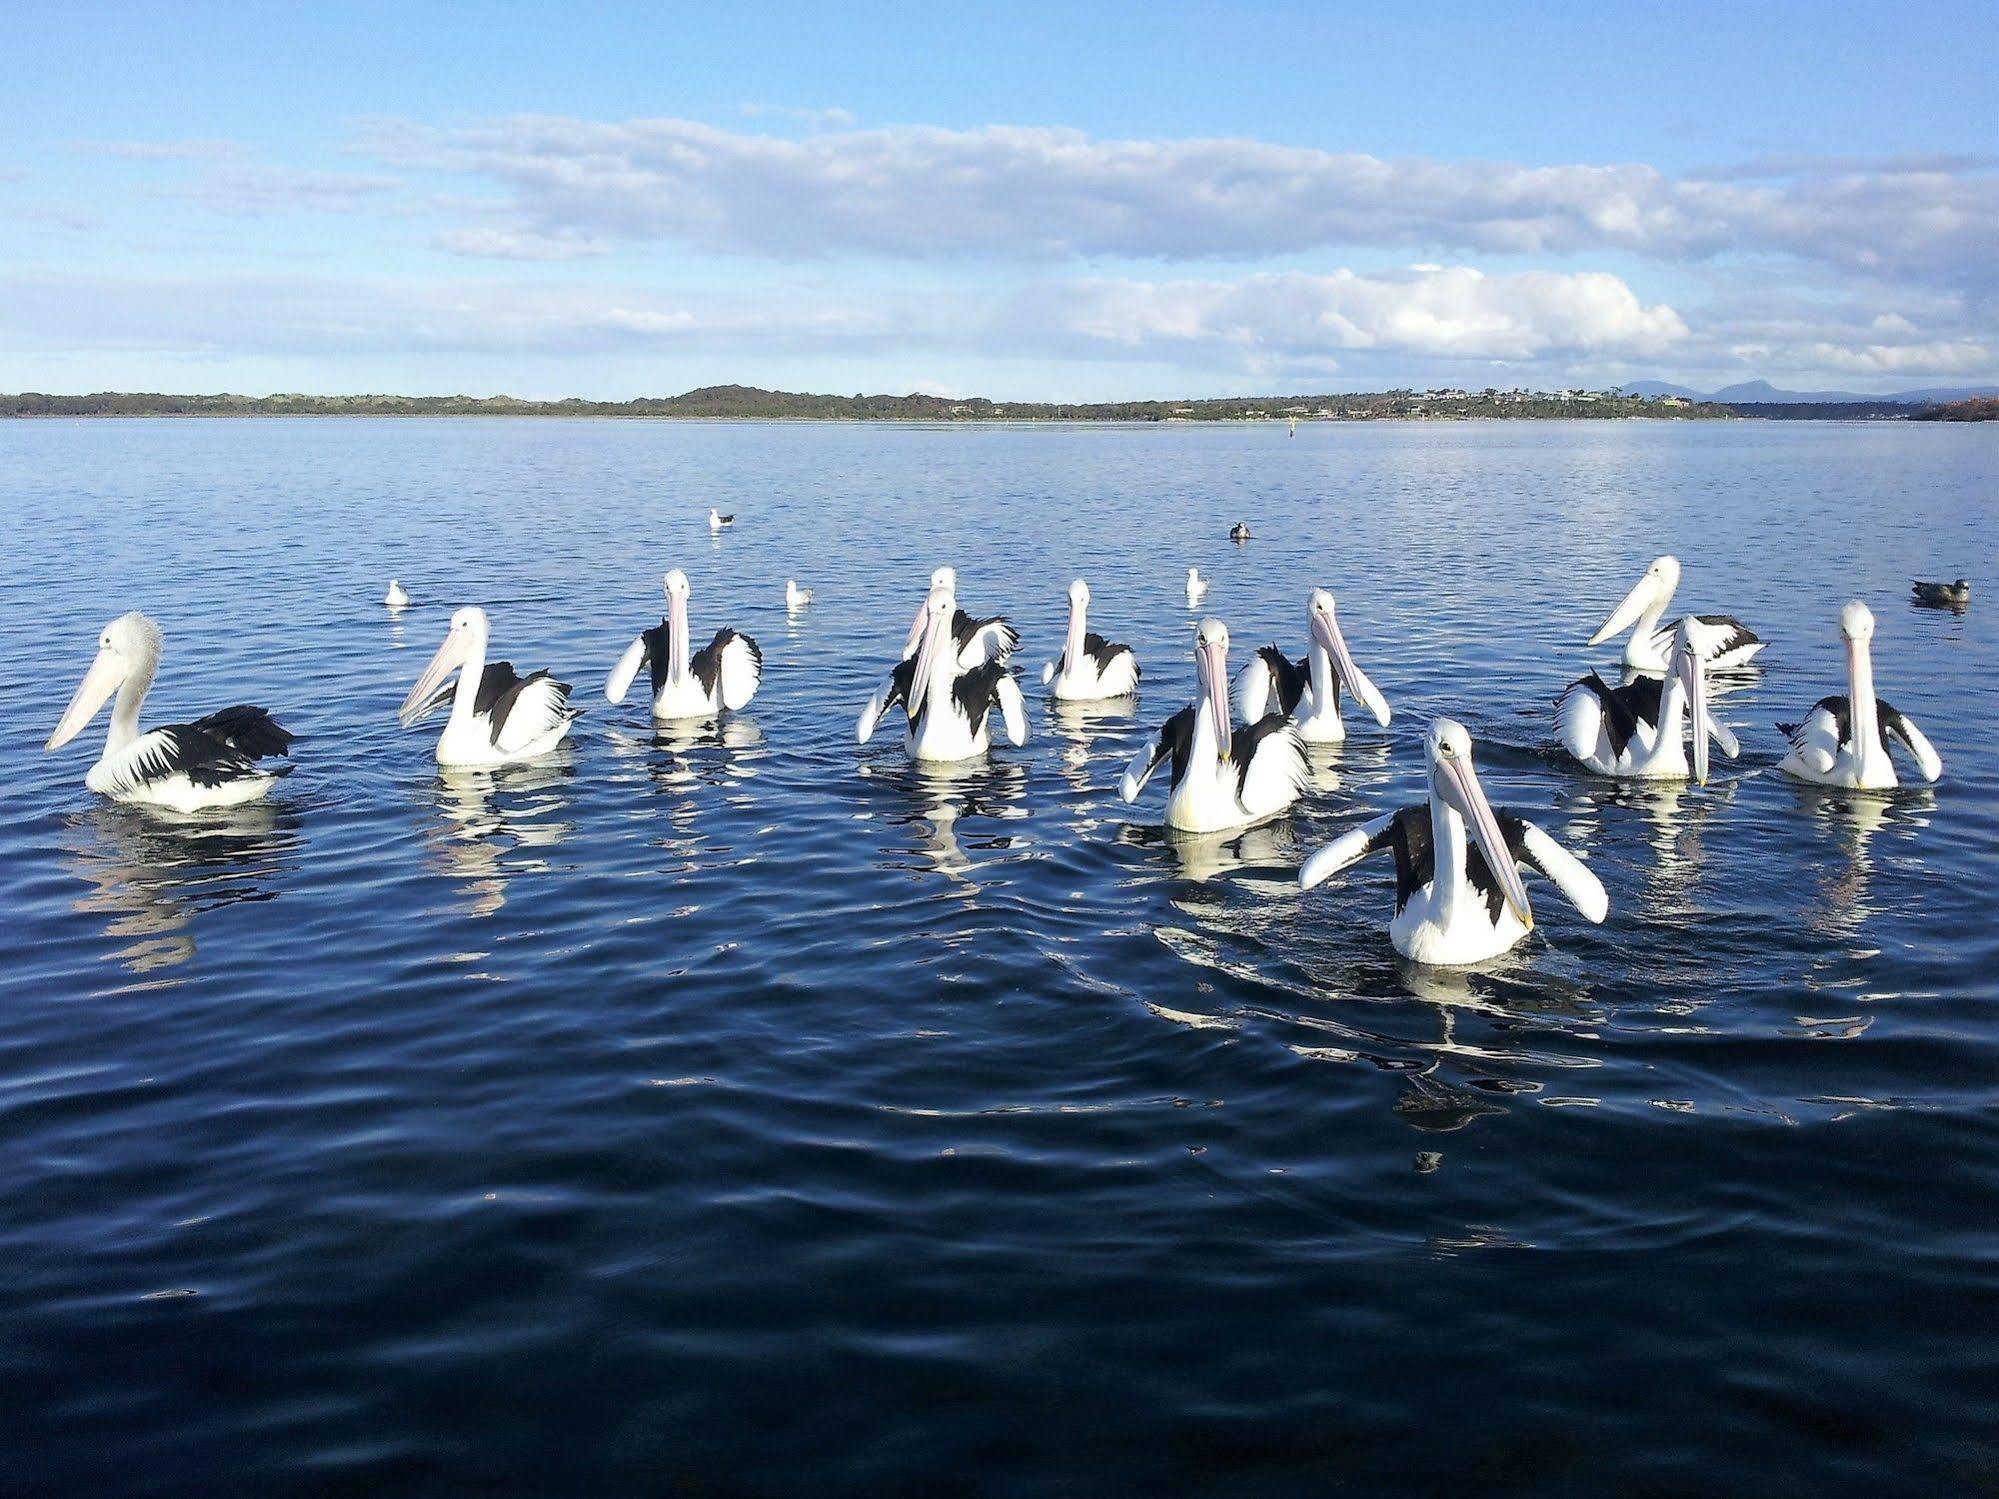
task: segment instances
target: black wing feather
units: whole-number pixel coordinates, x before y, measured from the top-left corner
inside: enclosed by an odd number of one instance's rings
[[[276,723],[265,708],[249,705],[235,705],[205,716],[187,726],[252,759],[287,755],[296,736]]]
[[[952,627],[954,641],[961,652],[980,631],[995,625],[1000,627],[1005,646],[1005,653],[1009,654],[1018,648],[1020,638],[1017,630],[1002,616],[995,616],[973,619],[961,607],[954,612]]]
[[[761,651],[753,639],[731,628],[725,627],[717,631],[710,644],[692,656],[690,664],[706,695],[713,699],[717,694],[723,652],[732,641],[739,639],[747,646],[760,674],[763,660]]]
[[[534,683],[552,679],[548,670],[538,670],[523,678],[516,673],[508,661],[489,663],[482,674],[478,691],[475,697],[475,713],[490,715],[490,736],[493,743],[498,744],[506,720],[525,689]],[[571,684],[552,682],[566,700],[572,689]]]
[[[1129,651],[1129,647],[1121,643],[1109,642],[1095,632],[1086,632],[1083,651],[1095,661],[1100,675],[1107,670],[1119,654]],[[1140,673],[1134,658],[1134,680],[1138,679]]]
[[[1272,711],[1256,722],[1233,735],[1230,754],[1236,765],[1239,804],[1245,790],[1247,777],[1261,743],[1270,736],[1288,729],[1290,722],[1288,712]]]
[[[952,688],[953,699],[969,721],[974,736],[981,731],[989,714],[997,702],[997,683],[1003,677],[1011,675],[1004,661],[995,660],[964,672],[958,677]]]
[[[1307,660],[1291,661],[1274,643],[1258,648],[1257,655],[1269,671],[1276,691],[1279,708],[1287,716],[1295,712],[1309,683],[1309,666]]]
[[[645,643],[653,694],[656,699],[666,682],[671,662],[671,630],[668,618],[663,615],[659,625],[642,632],[641,638]]]

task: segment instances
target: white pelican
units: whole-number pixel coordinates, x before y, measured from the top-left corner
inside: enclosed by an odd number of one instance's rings
[[[1522,866],[1546,875],[1589,922],[1600,923],[1608,912],[1608,895],[1590,869],[1534,824],[1488,804],[1473,767],[1471,737],[1455,720],[1438,719],[1426,737],[1430,794],[1426,804],[1406,807],[1351,830],[1311,856],[1300,870],[1300,887],[1308,890],[1375,851],[1393,849],[1397,876],[1396,913],[1388,927],[1395,950],[1415,962],[1439,966],[1462,966],[1482,962],[1511,949],[1534,925],[1521,873]]]
[[[1187,607],[1192,608],[1198,607],[1207,593],[1209,581],[1199,575],[1197,567],[1190,566],[1187,573],[1186,588],[1186,597]]]
[[[958,648],[960,668],[1007,660],[1019,644],[1019,634],[1002,615],[974,619],[957,606],[955,593],[956,579],[955,569],[944,565],[932,571],[930,590],[943,589],[951,603],[951,634]],[[902,650],[902,660],[913,656],[928,626],[930,594],[926,594],[925,601],[919,607]]]
[[[408,607],[412,601],[410,596],[398,581],[392,577],[383,601],[384,606],[393,610]]]
[[[1237,521],[1232,527],[1229,533],[1229,539],[1234,542],[1241,543],[1252,539],[1252,533],[1246,522]]]
[[[275,723],[263,707],[232,706],[187,724],[175,724],[140,733],[139,711],[157,670],[162,648],[162,633],[149,618],[134,610],[108,623],[100,634],[97,654],[43,749],[50,752],[70,742],[115,694],[104,750],[84,779],[89,790],[123,801],[155,805],[182,813],[232,806],[262,798],[289,766],[259,769],[258,760],[287,754],[294,736]]]
[[[490,623],[484,609],[471,605],[454,612],[444,641],[397,712],[405,729],[449,702],[450,713],[435,750],[438,764],[449,767],[487,767],[529,759],[551,751],[568,733],[580,710],[569,705],[570,686],[539,670],[522,679],[507,661],[486,662]],[[449,682],[456,672],[455,689]]]
[[[794,579],[787,579],[785,595],[787,609],[795,611],[809,605],[813,598],[812,590],[800,588]]]
[[[1623,653],[1624,664],[1638,671],[1661,676],[1667,669],[1674,631],[1657,627],[1678,586],[1681,572],[1679,561],[1669,555],[1654,559],[1644,575],[1587,643],[1595,646],[1628,629],[1632,631]],[[1695,615],[1700,622],[1712,628],[1702,647],[1710,651],[1708,666],[1725,672],[1747,666],[1766,643],[1733,615]]]
[[[733,513],[725,516],[719,513],[715,508],[711,507],[708,517],[708,522],[711,533],[718,533],[724,529],[733,525],[736,518]]]
[[[1052,684],[1052,694],[1058,701],[1089,702],[1125,697],[1135,692],[1141,674],[1134,652],[1126,645],[1106,641],[1099,635],[1086,631],[1086,614],[1091,595],[1086,583],[1080,577],[1069,585],[1070,616],[1062,656],[1044,667],[1042,678],[1044,685]]]
[[[1821,698],[1799,724],[1779,724],[1790,740],[1790,750],[1776,768],[1797,780],[1851,789],[1888,790],[1900,784],[1889,754],[1890,738],[1899,740],[1911,756],[1923,781],[1933,783],[1941,777],[1944,765],[1931,744],[1913,722],[1875,694],[1870,648],[1875,619],[1864,604],[1853,600],[1840,611],[1840,631],[1846,643],[1849,693]]]
[[[1293,663],[1274,644],[1259,649],[1235,679],[1235,697],[1239,714],[1245,723],[1259,720],[1272,705],[1290,717],[1307,743],[1342,744],[1347,731],[1338,706],[1342,689],[1352,693],[1383,728],[1391,722],[1391,708],[1368,677],[1354,663],[1337,622],[1333,595],[1324,589],[1314,589],[1308,601],[1308,627],[1311,643],[1308,656]]]
[[[1228,629],[1212,617],[1201,622],[1194,651],[1198,683],[1195,701],[1167,721],[1154,741],[1141,748],[1120,780],[1120,796],[1126,803],[1134,802],[1149,779],[1170,755],[1172,768],[1166,820],[1168,827],[1182,832],[1212,833],[1252,824],[1281,813],[1295,803],[1305,784],[1306,770],[1301,743],[1294,728],[1282,712],[1271,712],[1236,735],[1232,728],[1227,673]]]
[[[1674,632],[1670,673],[1664,679],[1639,675],[1630,683],[1613,688],[1594,670],[1568,687],[1557,702],[1560,741],[1570,755],[1597,774],[1620,779],[1687,780],[1705,785],[1708,778],[1708,745],[1711,738],[1730,759],[1740,754],[1736,736],[1715,718],[1708,700],[1708,660],[1712,656],[1711,627],[1690,614]],[[1690,722],[1693,735],[1691,771],[1684,736]]]
[[[754,696],[760,684],[763,657],[754,639],[727,627],[718,630],[709,644],[691,655],[687,608],[690,589],[686,575],[677,567],[665,574],[663,585],[669,609],[659,625],[639,634],[613,667],[604,689],[608,702],[622,703],[637,672],[649,663],[653,693],[652,716],[657,721],[703,718],[722,710],[741,710]]]
[[[905,743],[912,760],[935,762],[961,761],[983,754],[990,746],[990,719],[998,713],[1008,741],[1017,746],[1025,743],[1028,730],[1024,699],[1005,659],[994,659],[966,667],[953,626],[954,600],[947,587],[934,586],[927,600],[916,655],[904,659],[870,699],[857,723],[857,741],[865,744],[889,708],[899,702],[904,706],[910,722]]]

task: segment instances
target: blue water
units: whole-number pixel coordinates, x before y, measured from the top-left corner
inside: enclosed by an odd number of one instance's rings
[[[1998,430],[1948,426],[1609,423],[1112,428],[260,420],[1,425],[0,972],[0,1402],[9,1493],[1293,1494],[1327,1490],[1962,1493],[1999,1471],[1999,1015],[1992,891],[1999,860]],[[1315,767],[1316,789],[1294,818],[1221,847],[1168,843],[1159,788],[1128,809],[1113,788],[1130,752],[1190,692],[1188,564],[1239,641],[1302,645],[1307,588],[1334,588],[1348,640],[1397,713]],[[1587,855],[1612,896],[1610,920],[1591,928],[1541,885],[1534,937],[1493,970],[1452,977],[1402,967],[1386,941],[1393,873],[1380,860],[1301,896],[1295,866],[1336,830],[1420,796],[1420,735],[1444,711],[1472,729],[1487,789]],[[1706,790],[1634,794],[1572,775],[1549,754],[1551,698],[1604,652],[1579,645],[1655,553],[1685,562],[1684,605],[1735,610],[1772,640],[1761,679],[1723,704],[1746,749]],[[892,733],[857,751],[852,721],[941,561],[971,609],[1014,618],[1032,681],[1057,645],[1068,578],[1090,579],[1095,627],[1138,648],[1146,674],[1138,715],[1059,720],[1033,691],[1033,739],[954,777],[913,771]],[[300,734],[296,769],[263,810],[195,824],[99,804],[81,786],[102,725],[58,755],[39,751],[110,617],[137,607],[167,633],[152,723],[252,700]],[[497,654],[568,677],[592,708],[569,745],[541,765],[448,781],[392,714],[458,604],[490,610]],[[1926,728],[1948,766],[1936,789],[1859,799],[1785,783],[1772,722],[1843,686],[1833,615],[1850,595],[1873,603],[1882,691]],[[676,564],[691,574],[696,632],[732,623],[763,644],[763,693],[725,729],[667,742],[599,689]],[[1980,590],[1964,616],[1910,609],[1909,578],[1967,574]],[[418,601],[394,621],[376,602],[393,573]],[[788,621],[787,574],[819,593]],[[710,503],[741,518],[713,540]]]

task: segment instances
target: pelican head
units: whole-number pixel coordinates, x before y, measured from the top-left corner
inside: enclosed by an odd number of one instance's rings
[[[1650,609],[1656,606],[1662,609],[1676,590],[1680,579],[1680,564],[1672,555],[1657,557],[1649,566],[1644,575],[1587,643],[1593,647],[1628,630]]]
[[[1228,686],[1227,665],[1230,637],[1226,625],[1216,618],[1204,618],[1198,627],[1194,654],[1196,663],[1200,694],[1206,698],[1215,730],[1218,756],[1224,760],[1228,757],[1232,744],[1231,708]]]
[[[1709,772],[1708,746],[1711,738],[1731,759],[1739,753],[1739,745],[1734,735],[1714,718],[1709,702],[1706,661],[1714,654],[1722,631],[1691,614],[1683,618],[1677,630],[1670,667],[1683,686],[1687,699],[1693,739],[1692,760],[1693,779],[1705,786]]]
[[[1843,637],[1850,642],[1863,644],[1871,640],[1876,625],[1872,612],[1863,602],[1855,600],[1847,603],[1842,609],[1840,615],[1840,630]]]
[[[1505,901],[1525,928],[1532,929],[1533,921],[1529,899],[1515,861],[1473,766],[1471,738],[1465,728],[1453,719],[1438,719],[1433,723],[1426,740],[1431,794],[1463,819],[1499,885]]]
[[[454,672],[474,660],[482,657],[490,635],[490,623],[486,611],[476,606],[465,606],[453,613],[444,640],[398,710],[398,721],[407,728],[422,716],[429,700]]]
[[[1084,580],[1079,578],[1072,581],[1068,588],[1068,597],[1072,608],[1079,609],[1087,606],[1091,597],[1090,591]]]
[[[1361,675],[1351,656],[1337,621],[1334,596],[1328,591],[1319,587],[1313,590],[1308,603],[1308,627],[1311,637],[1327,651],[1344,681],[1353,682]]]
[[[139,611],[131,611],[108,623],[100,633],[97,655],[44,746],[45,752],[60,748],[74,738],[130,678],[148,680],[156,669],[164,640],[158,627]]]
[[[684,601],[690,594],[689,582],[684,572],[677,567],[668,571],[663,577],[663,591],[669,601],[677,599]]]

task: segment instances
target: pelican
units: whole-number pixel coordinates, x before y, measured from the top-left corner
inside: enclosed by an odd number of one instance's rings
[[[1934,748],[1913,722],[1875,694],[1870,649],[1875,619],[1863,603],[1853,600],[1840,611],[1840,631],[1847,647],[1848,693],[1819,699],[1800,724],[1778,724],[1790,739],[1790,750],[1776,768],[1781,772],[1801,781],[1858,790],[1889,790],[1900,784],[1888,750],[1891,737],[1900,741],[1912,758],[1923,781],[1934,783],[1942,776],[1943,765]]]
[[[691,655],[687,608],[690,589],[686,575],[676,567],[665,574],[663,584],[668,610],[660,624],[639,634],[615,664],[606,682],[605,696],[612,703],[622,703],[638,670],[650,663],[653,693],[652,716],[657,722],[706,717],[723,710],[741,710],[754,696],[760,684],[763,657],[754,639],[727,627],[718,630],[709,644]]]
[[[1588,921],[1599,924],[1608,912],[1608,897],[1595,874],[1536,825],[1488,803],[1473,767],[1471,737],[1457,721],[1438,719],[1427,736],[1429,799],[1422,805],[1406,807],[1351,830],[1309,857],[1299,873],[1300,886],[1309,890],[1372,852],[1393,849],[1397,876],[1396,913],[1388,926],[1394,950],[1419,964],[1465,967],[1509,951],[1533,926],[1533,916],[1521,872],[1523,866],[1547,876]]]
[[[1019,634],[1002,615],[974,619],[955,603],[956,569],[943,565],[932,572],[930,583],[931,591],[942,588],[951,601],[951,635],[958,647],[959,663],[962,669],[1009,658],[1019,643]],[[928,625],[929,594],[920,605],[902,650],[902,659],[907,660],[914,655]]]
[[[1308,629],[1311,643],[1308,655],[1293,663],[1273,644],[1259,649],[1235,680],[1235,698],[1239,714],[1246,723],[1262,718],[1275,693],[1275,706],[1296,723],[1300,737],[1308,743],[1335,744],[1344,742],[1347,730],[1338,706],[1342,689],[1352,693],[1383,728],[1391,722],[1391,710],[1385,699],[1352,659],[1337,622],[1333,594],[1316,588],[1308,600]]]
[[[711,533],[718,533],[728,527],[733,526],[736,518],[733,513],[725,516],[719,513],[715,508],[711,507],[708,516],[708,522]]]
[[[1166,820],[1169,828],[1190,833],[1214,833],[1262,821],[1288,809],[1302,792],[1307,772],[1297,732],[1282,712],[1269,713],[1237,734],[1233,733],[1226,671],[1230,632],[1218,619],[1203,619],[1194,651],[1198,683],[1195,701],[1166,721],[1155,740],[1141,748],[1122,777],[1119,789],[1122,800],[1133,803],[1154,773],[1171,756],[1172,768]]]
[[[569,705],[570,686],[539,670],[522,679],[507,661],[486,662],[490,623],[485,610],[471,605],[454,612],[444,640],[397,712],[405,729],[449,702],[450,713],[435,750],[438,764],[449,767],[488,767],[530,759],[552,750],[568,733],[580,710]]]
[[[1125,697],[1135,692],[1141,671],[1131,648],[1086,631],[1086,614],[1091,595],[1086,583],[1080,577],[1069,585],[1070,614],[1063,655],[1043,668],[1042,682],[1051,685],[1057,701],[1088,702]]]
[[[1024,699],[1006,661],[1001,657],[966,666],[953,626],[955,600],[947,587],[934,585],[926,601],[916,654],[903,660],[865,705],[857,726],[857,741],[866,744],[889,707],[900,701],[910,719],[905,744],[911,759],[929,762],[962,761],[985,753],[990,746],[990,719],[998,713],[1010,744],[1024,745],[1028,732]]]
[[[1595,670],[1572,684],[1557,701],[1561,744],[1571,756],[1599,775],[1622,779],[1693,780],[1705,786],[1708,778],[1710,738],[1731,759],[1740,753],[1735,735],[1715,719],[1708,701],[1708,661],[1712,656],[1711,627],[1689,614],[1674,632],[1671,671],[1664,679],[1640,675],[1628,684],[1612,688]],[[1684,738],[1690,720],[1693,737],[1691,772]]]
[[[1656,558],[1639,581],[1587,643],[1593,647],[1629,629],[1632,633],[1624,648],[1623,661],[1628,667],[1653,675],[1664,675],[1673,643],[1673,630],[1657,628],[1680,581],[1681,567],[1671,555]],[[1710,629],[1703,643],[1710,669],[1725,671],[1746,667],[1766,643],[1739,620],[1729,615],[1700,615],[1695,617]]]
[[[1913,603],[1924,607],[1954,609],[1961,611],[1967,607],[1970,599],[1971,586],[1968,580],[1960,578],[1951,583],[1916,581],[1912,583]]]
[[[947,657],[954,653],[959,673],[992,664],[1005,665],[1020,640],[1017,632],[1003,616],[974,619],[955,603],[955,569],[944,565],[933,571],[924,603],[919,607],[901,652],[900,663],[879,685],[863,709],[857,725],[858,742],[865,744],[889,709],[901,703],[914,729],[916,713],[910,691],[917,681],[914,662],[930,631],[933,603],[941,596],[948,616],[948,648],[939,642]]]
[[[810,604],[813,598],[812,590],[800,588],[794,579],[787,579],[785,594],[787,610],[798,610]]]
[[[189,723],[169,725],[141,734],[139,711],[156,674],[164,640],[156,624],[136,610],[108,623],[100,633],[97,655],[44,746],[45,752],[59,749],[75,737],[115,695],[104,751],[84,779],[89,790],[119,800],[186,812],[233,806],[261,798],[290,767],[258,768],[261,759],[287,755],[294,736],[275,723],[264,708],[238,704]]]
[[[1245,522],[1238,521],[1231,529],[1229,533],[1229,539],[1233,542],[1241,543],[1252,539],[1252,532]]]
[[[396,579],[391,578],[383,602],[384,606],[393,610],[408,607],[412,601],[409,595]]]
[[[1187,573],[1186,588],[1186,599],[1187,607],[1192,608],[1198,607],[1207,593],[1209,581],[1200,577],[1197,567],[1190,566]]]

